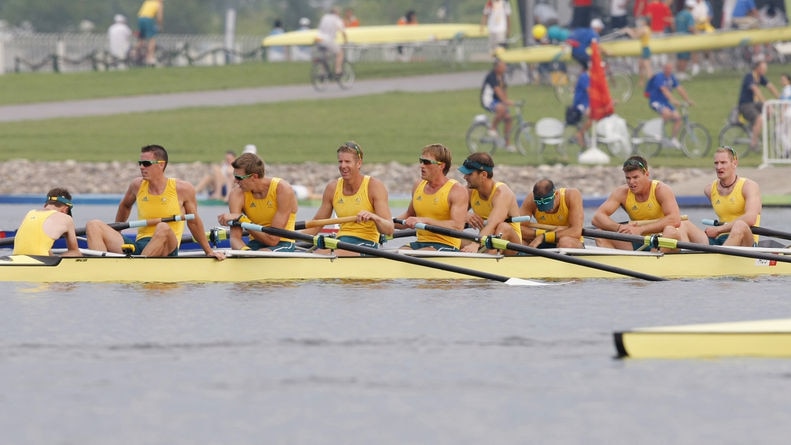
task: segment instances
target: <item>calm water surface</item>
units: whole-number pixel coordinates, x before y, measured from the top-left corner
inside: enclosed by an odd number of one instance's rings
[[[789,434],[791,361],[779,359],[660,360],[615,360],[612,332],[641,326],[791,317],[790,278],[763,278],[756,280],[715,279],[648,283],[635,280],[593,280],[546,288],[509,287],[499,283],[467,280],[450,281],[328,282],[165,285],[143,284],[64,284],[0,283],[0,429],[5,444],[213,444],[322,443],[337,444],[622,443],[626,444],[787,443]]]

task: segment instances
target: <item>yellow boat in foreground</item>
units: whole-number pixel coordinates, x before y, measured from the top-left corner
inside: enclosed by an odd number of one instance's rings
[[[249,282],[295,280],[349,279],[356,280],[437,279],[475,278],[469,275],[385,258],[363,257],[344,257],[311,253],[273,253],[242,251],[227,251],[229,258],[221,262],[201,256],[153,258],[117,256],[71,258],[24,256],[0,256],[0,281],[51,282]],[[631,252],[592,248],[588,249],[558,249],[554,251],[597,263],[667,278],[751,277],[775,275],[791,275],[791,262],[740,257],[726,254],[685,252],[665,255],[646,252]],[[598,279],[627,278],[619,274],[581,265],[571,264],[556,259],[534,256],[505,257],[497,255],[417,251],[411,254],[436,264],[444,264],[481,272],[522,279],[561,281],[581,279]]]
[[[791,357],[791,318],[770,320],[670,326],[635,329],[614,334],[615,344],[619,357],[644,358],[694,358],[747,356],[754,357]]]

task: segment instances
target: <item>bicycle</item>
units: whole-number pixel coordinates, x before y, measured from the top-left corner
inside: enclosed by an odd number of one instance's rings
[[[720,131],[718,141],[720,146],[729,146],[733,148],[738,158],[742,158],[752,151],[759,151],[752,147],[752,129],[749,123],[741,114],[736,106],[731,112],[725,125]]]
[[[699,158],[707,155],[711,147],[711,137],[709,131],[702,125],[689,119],[689,104],[685,103],[680,107],[682,125],[678,137],[680,145],[676,146],[666,135],[670,133],[671,120],[666,122],[660,117],[655,118],[642,122],[635,128],[632,140],[635,151],[643,157],[650,158],[658,155],[663,148],[670,147],[681,150],[687,158]]]
[[[500,135],[494,136],[489,135],[489,130],[491,127],[491,114],[477,114],[466,133],[466,142],[470,153],[475,153],[480,151],[484,151],[493,154],[497,149],[505,147],[504,140]],[[512,118],[512,139],[517,150],[522,155],[527,156],[528,152],[537,150],[537,139],[533,132],[533,128],[532,124],[524,120],[523,113],[524,101],[519,101],[514,103],[513,107],[514,111]]]
[[[624,103],[628,102],[632,95],[634,90],[634,82],[630,73],[626,71],[613,69],[610,64],[604,62],[605,74],[611,95],[613,99],[620,103]],[[572,103],[574,93],[579,73],[567,69],[564,71],[551,71],[549,77],[550,83],[554,89],[556,99],[562,104],[567,105]]]
[[[333,81],[337,82],[341,89],[348,89],[353,85],[355,78],[355,72],[350,62],[345,57],[342,66],[341,75],[335,75],[335,56],[325,47],[318,45],[314,47],[312,56],[311,79],[311,83],[316,91],[323,91],[326,87],[327,83]]]

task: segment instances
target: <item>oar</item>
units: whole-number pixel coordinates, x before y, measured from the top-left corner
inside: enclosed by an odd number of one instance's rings
[[[791,233],[787,232],[780,231],[772,229],[754,226],[751,226],[750,228],[753,234],[759,235],[773,237],[782,239],[791,240]],[[702,222],[705,225],[717,226],[722,225],[721,221],[709,219],[703,219]]]
[[[332,218],[324,219],[320,219],[304,221],[297,221],[295,224],[295,230],[301,230],[306,228],[321,227],[328,225],[347,223],[356,221],[357,216],[348,216],[346,217]]]
[[[422,223],[416,223],[415,228],[457,238],[461,238],[471,240],[491,249],[510,250],[522,252],[582,266],[601,270],[650,281],[665,281],[666,279],[656,276],[591,261],[576,257],[520,244],[512,243],[500,238],[490,236],[486,237],[481,237],[475,234]],[[403,224],[403,220],[394,220],[396,223]]]
[[[750,258],[784,262],[791,262],[791,256],[780,255],[776,254],[761,252],[754,252],[743,248],[739,248],[693,243],[680,241],[670,238],[661,237],[656,235],[646,235],[646,236],[626,234],[601,230],[583,229],[583,235],[588,237],[601,238],[631,242],[641,242],[648,246],[656,248],[683,249],[697,251],[745,257]]]
[[[162,218],[156,218],[145,220],[136,220],[124,222],[119,222],[109,223],[108,225],[112,228],[119,231],[129,228],[142,227],[144,226],[155,225],[162,222],[186,221],[195,219],[195,214],[188,214],[184,215],[178,215]],[[5,245],[13,245],[15,237],[9,237],[0,239],[0,246]],[[85,226],[80,228],[76,229],[76,235],[79,236],[85,235],[86,231]]]
[[[503,276],[428,260],[421,258],[339,241],[333,238],[320,235],[313,236],[299,232],[247,223],[242,223],[231,221],[232,225],[239,225],[249,231],[258,231],[281,237],[297,239],[311,242],[319,248],[339,249],[346,250],[374,257],[378,257],[456,273],[486,279],[497,281],[510,285],[536,286],[550,284],[535,281]]]
[[[524,215],[522,216],[512,217],[506,218],[505,222],[528,222],[528,227],[547,230],[562,230],[568,228],[568,226],[559,226],[536,223],[530,222],[532,218],[530,215]],[[626,221],[619,224],[628,224],[640,226],[645,225],[659,221],[659,219],[652,219],[648,220]],[[681,221],[689,220],[687,215],[681,215]]]

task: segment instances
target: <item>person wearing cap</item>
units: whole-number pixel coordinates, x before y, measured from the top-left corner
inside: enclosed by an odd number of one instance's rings
[[[218,222],[223,225],[229,225],[234,221],[250,222],[260,225],[294,231],[298,206],[296,195],[289,183],[279,177],[266,177],[265,162],[254,153],[244,153],[232,162],[234,178],[237,185],[230,193],[228,201],[229,212],[218,215]],[[283,238],[263,232],[253,231],[249,232],[250,240],[246,245],[242,239],[243,229],[236,225],[231,227],[230,241],[232,249],[253,250],[267,250],[275,252],[292,252],[296,249],[294,239]]]
[[[193,237],[207,255],[222,261],[225,257],[222,252],[212,250],[208,242],[204,225],[198,212],[195,188],[189,182],[179,179],[166,177],[165,172],[168,162],[168,154],[164,147],[157,145],[142,146],[138,163],[140,176],[132,181],[120,202],[115,218],[116,223],[128,221],[133,206],[137,207],[138,217],[145,220],[193,214],[194,218],[186,223]],[[184,221],[159,222],[155,225],[140,227],[134,239],[127,239],[119,232],[100,220],[91,220],[85,225],[89,249],[124,254],[125,244],[134,244],[134,254],[152,257],[177,256],[184,229]]]
[[[592,218],[592,224],[599,229],[630,235],[642,236],[652,234],[661,234],[662,237],[680,239],[679,227],[683,224],[692,224],[688,221],[682,221],[675,193],[669,185],[660,181],[651,179],[647,162],[642,156],[632,156],[625,161],[622,168],[626,184],[617,187],[599,207]],[[641,242],[632,243],[625,241],[596,238],[596,246],[628,250],[641,250],[645,245]],[[629,218],[628,222],[617,222],[611,216],[619,209],[623,209]]]
[[[301,45],[293,48],[292,51],[292,60],[297,61],[311,61],[311,47],[306,45]],[[309,18],[303,17],[299,19],[299,27],[297,31],[309,31],[311,22]]]
[[[381,180],[362,173],[363,151],[355,141],[349,141],[340,145],[336,151],[340,178],[330,181],[326,186],[322,196],[322,201],[313,219],[326,219],[332,217],[333,211],[338,218],[356,216],[356,221],[340,224],[340,229],[336,236],[339,241],[374,248],[379,248],[382,236],[393,235],[394,225],[390,208],[387,188]],[[313,235],[318,234],[322,227],[306,228],[303,232]],[[340,255],[357,255],[347,251],[335,251]]]
[[[108,29],[108,40],[109,52],[113,59],[112,64],[120,68],[124,67],[128,57],[132,42],[132,31],[126,22],[126,18],[122,15],[118,14],[114,18],[114,23]]]
[[[412,190],[412,198],[407,210],[397,218],[404,221],[403,227],[413,229],[418,222],[459,231],[463,230],[466,222],[469,202],[469,194],[459,182],[446,176],[451,169],[452,157],[450,150],[442,144],[434,143],[424,147],[419,158],[421,179],[416,182]],[[461,246],[461,239],[418,229],[417,240],[401,248],[445,251],[458,251]]]
[[[53,188],[47,194],[43,209],[34,209],[27,212],[15,234],[13,255],[33,255],[52,256],[52,247],[55,241],[62,237],[66,238],[67,251],[61,255],[71,257],[82,256],[78,245],[76,231],[71,211],[73,207],[71,194],[65,188]]]
[[[522,236],[524,243],[537,248],[583,248],[582,233],[584,221],[584,215],[582,195],[577,188],[556,188],[554,182],[547,178],[535,182],[531,193],[525,198],[520,209],[521,215],[529,215],[533,217],[538,225],[544,226],[540,229],[529,222],[522,222]]]
[[[599,39],[599,35],[604,27],[603,23],[600,19],[596,18],[590,22],[590,27],[575,28],[570,34],[566,42],[571,46],[571,54],[572,58],[582,65],[586,70],[590,61],[590,55],[588,51],[592,42]]]
[[[488,153],[479,152],[469,155],[458,169],[464,176],[469,192],[469,206],[472,211],[467,213],[466,218],[467,225],[478,230],[481,237],[499,235],[503,239],[512,243],[522,244],[521,228],[519,222],[505,222],[506,218],[519,216],[520,212],[515,193],[505,184],[493,180],[494,161]],[[462,251],[473,253],[478,251],[482,247],[477,243],[469,242],[463,243]],[[515,251],[504,251],[505,255],[516,255]]]

